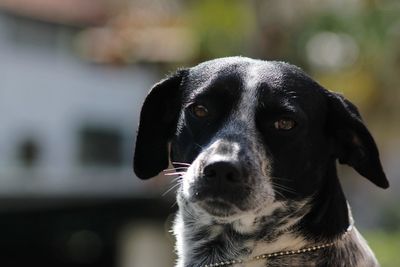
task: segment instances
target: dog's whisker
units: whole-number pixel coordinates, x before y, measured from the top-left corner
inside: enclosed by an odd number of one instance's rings
[[[205,148],[203,146],[197,143],[194,143],[194,145],[195,145],[201,149],[203,150]]]
[[[173,185],[176,184],[181,184],[182,180],[182,177],[180,176],[179,176],[175,177],[175,178],[171,180],[169,184]]]
[[[280,184],[277,183],[272,181],[271,184],[272,182],[273,188],[274,186],[277,190],[281,190],[289,193],[296,194],[297,194],[295,190],[292,188],[291,187]],[[270,177],[274,180],[288,181],[292,181],[292,180],[288,178],[276,177]],[[276,192],[279,193],[281,194],[281,192]]]
[[[182,174],[177,176],[178,177],[174,177],[173,176],[172,181],[178,180],[180,180],[184,177],[183,176],[185,173]]]
[[[177,202],[175,199],[174,204],[173,202],[170,208],[172,208],[176,206],[177,206]],[[173,232],[173,230],[169,230],[172,232]]]
[[[182,178],[182,175],[178,175],[178,176],[171,179],[171,183],[176,182],[182,180],[183,176]]]
[[[162,198],[163,197],[169,193],[170,192],[177,188],[179,185],[180,187],[180,183],[178,183],[170,187],[167,191],[162,194]]]
[[[282,190],[290,191],[294,193],[295,191],[295,190],[287,186],[275,183],[272,183],[273,186],[278,189],[284,189]]]
[[[292,179],[279,177],[272,176],[271,178],[275,180],[290,181],[292,181]]]
[[[277,194],[285,199],[287,198],[283,196],[283,192],[286,192],[292,194],[297,195],[297,192],[290,188],[283,187],[278,185],[273,185],[275,188],[276,189],[275,192]],[[283,191],[281,192],[280,191],[281,191]]]
[[[168,169],[165,170],[181,169],[187,169],[190,167],[188,166],[182,166],[180,167],[175,167]]]
[[[165,176],[169,176],[182,175],[186,173],[187,172],[175,172],[173,173],[164,173]]]
[[[163,172],[167,172],[179,170],[186,170],[189,168],[187,167],[175,167],[177,168],[172,168],[163,170]]]
[[[275,191],[276,194],[284,200],[288,200],[287,199],[283,194],[284,193],[278,192],[280,191]]]
[[[192,164],[181,162],[172,162],[172,164],[181,165],[189,166]]]
[[[296,190],[293,189],[289,187],[280,186],[279,188],[278,186],[278,188],[288,192],[290,193],[297,194]]]
[[[287,186],[281,184],[273,183],[272,184],[272,185],[278,188],[281,188],[289,190],[293,190],[293,189]]]

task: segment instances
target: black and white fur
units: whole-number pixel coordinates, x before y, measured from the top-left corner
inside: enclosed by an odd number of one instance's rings
[[[334,246],[312,252],[238,264],[234,267],[281,266],[379,266],[372,251],[355,228],[345,234],[346,230],[352,223],[351,213],[336,173],[336,161],[352,166],[356,171],[379,187],[387,188],[389,184],[382,169],[376,145],[354,105],[340,95],[326,90],[298,68],[287,63],[256,60],[242,57],[232,57],[208,61],[192,68],[182,69],[155,85],[145,100],[141,113],[134,162],[134,169],[139,178],[146,179],[152,177],[168,167],[170,160],[180,175],[177,197],[179,209],[175,222],[174,231],[177,239],[178,267],[197,267],[234,259],[245,260],[261,254],[298,249],[334,241]],[[295,124],[291,129],[276,128],[276,124],[283,121]],[[206,113],[200,116],[194,110],[199,107]]]

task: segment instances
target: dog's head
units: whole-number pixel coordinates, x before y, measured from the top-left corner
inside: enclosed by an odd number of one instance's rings
[[[294,200],[305,199],[317,193],[327,181],[327,173],[335,169],[335,161],[352,166],[357,172],[378,186],[388,188],[388,182],[382,169],[376,145],[354,105],[342,96],[324,89],[298,68],[287,63],[262,61],[238,57],[208,61],[190,69],[184,69],[156,84],[147,97],[142,108],[135,152],[134,167],[136,174],[143,179],[151,178],[168,167],[169,159],[183,171],[179,196],[184,203],[198,206],[209,215],[227,217],[258,209],[281,198]]]

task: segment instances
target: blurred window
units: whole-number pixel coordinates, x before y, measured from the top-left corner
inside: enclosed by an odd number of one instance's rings
[[[22,141],[19,145],[17,149],[17,153],[18,161],[22,163],[24,167],[29,168],[34,166],[37,162],[39,156],[39,152],[40,152],[38,144],[32,139],[27,139]]]
[[[122,142],[123,142],[122,135],[118,129],[107,128],[93,127],[86,127],[81,130],[79,135],[80,141],[80,162],[84,165],[118,166],[122,165],[123,161],[123,157]]]

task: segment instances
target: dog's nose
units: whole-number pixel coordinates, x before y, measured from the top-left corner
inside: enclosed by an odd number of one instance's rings
[[[238,165],[232,162],[226,161],[216,161],[214,162],[208,163],[204,168],[203,170],[204,178],[210,182],[216,182],[224,184],[235,184],[241,181],[241,174],[240,169]]]

